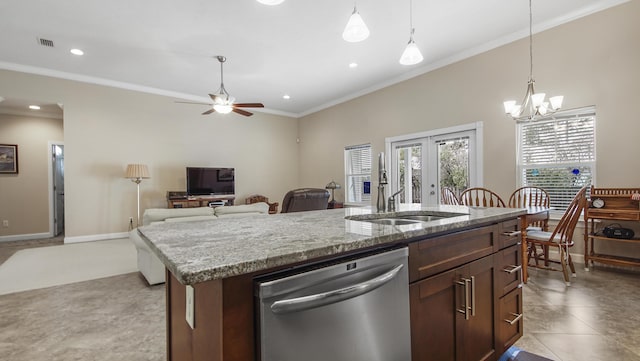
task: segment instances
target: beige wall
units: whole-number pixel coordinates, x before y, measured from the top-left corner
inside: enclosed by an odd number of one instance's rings
[[[344,182],[343,153],[344,146],[372,142],[374,154],[384,151],[384,138],[482,121],[484,126],[484,185],[507,198],[516,186],[516,166],[515,123],[504,114],[502,102],[512,98],[521,101],[525,93],[529,70],[528,39],[524,39],[465,60],[300,119],[300,178],[302,184],[319,184],[334,179]],[[534,35],[534,75],[538,91],[565,95],[564,109],[595,105],[597,113],[597,185],[611,187],[640,186],[640,162],[636,156],[640,152],[638,111],[636,103],[640,97],[640,21],[640,1],[632,1],[613,8]],[[341,189],[335,196],[343,199],[345,193]]]
[[[0,174],[0,220],[9,220],[9,227],[5,228],[0,225],[0,236],[6,236],[26,234],[34,235],[49,234],[49,228],[48,155],[49,144],[63,141],[63,132],[62,119],[53,119],[24,116],[0,114],[0,144],[18,144],[19,174]]]
[[[227,166],[236,168],[236,192],[240,203],[247,195],[259,193],[280,202],[285,192],[298,184],[297,120],[291,118],[257,113],[251,117],[211,115],[201,116],[202,109],[195,106],[174,103],[173,98],[10,71],[0,71],[0,94],[6,98],[35,99],[64,105],[65,181],[65,224],[67,241],[87,240],[93,237],[104,237],[127,230],[129,217],[136,215],[136,185],[123,177],[127,163],[146,163],[149,167],[152,178],[141,182],[141,208],[166,207],[165,194],[166,190],[185,190],[185,166]]]

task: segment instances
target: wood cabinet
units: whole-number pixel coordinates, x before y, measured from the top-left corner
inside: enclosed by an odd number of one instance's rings
[[[209,206],[216,207],[215,203],[225,203],[220,205],[234,205],[235,196],[201,196],[199,197],[187,198],[167,199],[168,208],[186,208],[205,207]]]
[[[409,242],[409,279],[412,361],[497,360],[522,334],[522,305],[520,237],[516,231],[519,223],[516,218],[510,220]],[[296,265],[286,265],[277,268],[195,284],[195,330],[185,322],[186,288],[167,270],[167,359],[171,361],[248,361],[257,359],[256,341],[259,336],[254,299],[253,277]]]
[[[634,246],[640,246],[640,238],[637,234],[633,239],[619,239],[606,237],[598,232],[595,225],[597,220],[613,223],[617,221],[640,221],[640,210],[639,201],[631,200],[631,195],[635,193],[640,193],[640,189],[636,188],[596,188],[592,186],[590,193],[591,203],[594,199],[601,198],[604,202],[603,208],[596,208],[590,207],[585,209],[584,215],[585,225],[584,240],[585,244],[584,257],[584,263],[587,268],[595,262],[623,266],[640,266],[640,259],[626,256],[609,254],[597,250],[596,243],[609,242],[625,243]]]
[[[521,255],[518,242],[519,236],[510,231],[519,224],[515,220],[491,226],[451,234],[410,244],[410,305],[413,360],[443,360],[460,361],[495,360],[522,335]]]

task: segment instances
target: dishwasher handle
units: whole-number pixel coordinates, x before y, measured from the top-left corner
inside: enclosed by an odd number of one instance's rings
[[[317,294],[282,300],[277,301],[272,304],[271,309],[275,314],[283,314],[306,310],[338,302],[359,296],[372,291],[382,286],[392,280],[400,271],[405,266],[401,264],[383,274],[366,281],[335,290]]]

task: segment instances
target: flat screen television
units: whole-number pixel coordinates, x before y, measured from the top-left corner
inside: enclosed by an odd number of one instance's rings
[[[186,167],[187,191],[188,196],[207,195],[231,195],[235,194],[234,168],[195,167]]]

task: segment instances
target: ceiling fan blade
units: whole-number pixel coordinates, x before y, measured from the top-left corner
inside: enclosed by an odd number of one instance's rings
[[[242,107],[259,108],[264,108],[264,105],[261,103],[237,103],[232,105],[234,105],[234,107]]]
[[[202,113],[202,115],[207,115],[212,113],[216,111],[214,110],[216,109],[212,108]]]
[[[208,103],[195,102],[179,101],[175,101],[175,103],[191,104],[202,105],[210,105],[208,106],[212,105]]]
[[[234,107],[232,111],[239,114],[246,116],[252,116],[253,114],[253,113],[240,109],[238,109]]]

